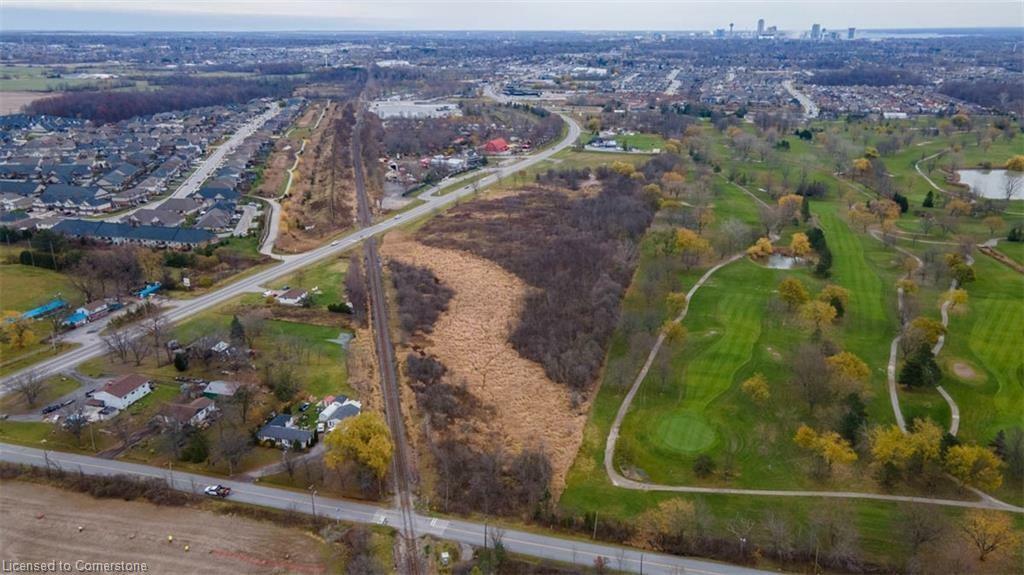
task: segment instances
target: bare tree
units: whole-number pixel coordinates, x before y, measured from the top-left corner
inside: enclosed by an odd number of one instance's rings
[[[1006,172],[1004,175],[1004,199],[1008,202],[1021,195],[1020,193],[1023,188],[1024,190],[1024,176],[1016,175]]]
[[[933,506],[908,504],[901,507],[898,532],[902,533],[911,549],[915,556],[922,546],[939,540],[948,529],[948,520],[946,516]]]
[[[123,328],[113,328],[108,335],[101,338],[110,354],[122,363],[127,363],[130,351],[131,337],[127,329]]]
[[[244,337],[246,345],[250,348],[255,347],[255,341],[264,333],[268,311],[264,308],[258,308],[247,312],[239,316],[239,320],[244,330]]]
[[[40,376],[36,370],[31,370],[15,379],[12,385],[12,389],[23,397],[26,403],[30,407],[35,407],[38,397],[48,388],[48,381]]]
[[[152,351],[152,348],[148,339],[141,337],[136,337],[134,338],[129,338],[127,344],[129,352],[134,362],[135,366],[140,366],[143,361],[149,356]]]
[[[293,450],[289,449],[282,450],[282,465],[290,480],[294,480],[294,475],[297,468],[298,459]]]
[[[218,454],[228,465],[229,476],[234,474],[236,468],[244,457],[254,448],[248,435],[238,428],[232,427],[226,427],[222,425],[216,445]]]
[[[236,390],[234,394],[231,398],[231,402],[236,406],[240,421],[243,426],[247,419],[248,413],[255,401],[258,391],[254,385],[247,383],[242,383]]]
[[[812,411],[817,406],[827,404],[832,398],[832,389],[828,375],[828,368],[820,348],[813,344],[807,343],[800,346],[795,352],[792,362],[792,381]]]
[[[774,511],[768,511],[765,516],[762,522],[762,527],[765,532],[768,550],[778,558],[784,561],[791,559],[794,551],[793,533],[790,525],[784,517]]]
[[[62,425],[64,429],[75,438],[76,444],[80,445],[81,441],[81,436],[88,425],[89,421],[84,414],[84,406],[81,401],[77,401],[65,411]]]
[[[156,354],[158,366],[161,364],[161,356],[160,351],[162,347],[165,352],[168,364],[173,360],[173,351],[166,347],[165,342],[168,329],[168,323],[162,312],[157,311],[147,319],[144,327],[146,335],[152,340],[152,347]]]

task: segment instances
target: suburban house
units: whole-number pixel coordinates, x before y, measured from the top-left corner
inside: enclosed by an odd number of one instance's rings
[[[314,433],[294,426],[294,418],[287,414],[282,414],[273,418],[262,427],[257,434],[257,440],[262,443],[271,444],[286,450],[295,448],[306,449],[313,443]]]
[[[198,427],[205,423],[214,413],[217,409],[213,401],[206,397],[199,397],[188,403],[170,403],[165,405],[160,416],[164,423],[170,425]]]
[[[93,399],[102,401],[104,405],[120,410],[125,409],[152,392],[152,383],[147,377],[139,374],[129,374],[108,382],[93,395]]]
[[[195,222],[195,228],[209,230],[215,232],[222,232],[232,227],[232,220],[233,214],[224,210],[217,208],[213,208],[208,211]]]
[[[361,403],[343,396],[339,396],[327,405],[319,414],[317,427],[319,431],[331,431],[343,420],[359,414],[361,410]]]
[[[276,296],[277,302],[283,305],[296,306],[300,306],[308,297],[308,291],[300,288],[292,288]]]

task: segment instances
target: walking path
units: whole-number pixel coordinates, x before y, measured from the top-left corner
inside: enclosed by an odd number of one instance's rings
[[[914,167],[918,174],[926,180],[932,188],[945,194],[949,195],[950,192],[939,186],[925,173],[920,168],[920,163],[937,157],[945,153],[945,149],[915,162]]]

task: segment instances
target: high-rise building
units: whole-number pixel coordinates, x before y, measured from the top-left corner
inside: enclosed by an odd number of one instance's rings
[[[812,27],[810,35],[812,40],[819,40],[821,37],[821,25],[816,23]]]
[[[763,18],[758,20],[757,25],[757,35],[759,36],[763,36],[765,27],[765,21]]]
[[[730,38],[734,36],[733,35],[734,23],[730,23],[729,26],[729,34]]]
[[[854,27],[849,27],[848,30],[847,39],[850,40],[854,40],[855,38],[855,34],[856,28]]]

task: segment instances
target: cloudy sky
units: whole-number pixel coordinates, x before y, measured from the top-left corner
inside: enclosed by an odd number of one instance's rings
[[[747,1],[725,0],[381,0],[371,1],[315,0],[2,0],[0,7],[0,30],[104,30],[108,31],[289,30],[707,30],[735,24],[737,29],[754,29],[758,17],[784,30],[802,30],[817,22],[830,29],[861,28],[1024,27],[1024,3],[1019,0],[767,0]]]

